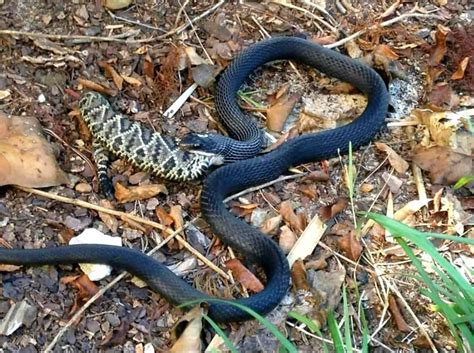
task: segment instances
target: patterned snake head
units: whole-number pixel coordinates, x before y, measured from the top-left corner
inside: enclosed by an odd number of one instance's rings
[[[96,92],[95,92],[90,91],[83,94],[79,102],[79,108],[82,112],[93,109],[94,108],[100,105],[104,104],[107,106],[109,105],[108,101],[103,96]]]

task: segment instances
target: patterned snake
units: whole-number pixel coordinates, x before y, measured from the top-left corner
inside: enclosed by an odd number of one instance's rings
[[[383,125],[388,105],[388,95],[384,82],[376,72],[362,63],[303,39],[286,37],[267,40],[252,45],[242,52],[224,72],[217,85],[216,105],[220,118],[229,131],[229,137],[214,135],[188,135],[181,144],[206,152],[221,155],[227,161],[237,161],[220,167],[209,175],[204,182],[201,199],[202,214],[215,232],[225,243],[262,268],[266,276],[266,286],[262,291],[252,296],[234,301],[265,315],[278,305],[288,290],[290,277],[288,263],[284,255],[275,242],[248,224],[232,216],[222,202],[226,196],[249,187],[273,180],[293,166],[334,157],[339,153],[347,153],[350,141],[354,149],[368,143]],[[239,109],[236,100],[237,90],[255,69],[270,61],[285,59],[298,61],[313,67],[327,75],[350,83],[369,96],[364,113],[350,124],[331,130],[299,136],[286,142],[272,152],[255,157],[261,148],[262,138],[256,124]],[[151,289],[157,292],[174,304],[180,304],[197,299],[212,299],[207,295],[199,292],[160,263],[136,250],[119,247],[99,245],[73,245],[35,250],[0,249],[0,263],[24,265],[68,264],[79,263],[104,263],[129,272],[147,282]],[[131,134],[130,129],[140,129],[133,124],[114,117],[112,112],[102,107],[104,116],[112,119],[109,126],[111,137],[98,126],[100,138],[109,150],[125,157],[139,166],[166,174],[166,163],[158,165],[146,157],[137,161],[134,153],[141,156],[154,155],[153,147],[161,150],[168,142],[157,142],[161,137],[155,137],[155,143],[145,147],[154,138],[152,133]],[[218,322],[225,322],[252,319],[247,313],[227,302],[210,302],[209,315]],[[176,152],[174,161],[192,161],[194,157],[204,167],[211,165],[214,157]],[[144,137],[143,144],[120,145],[116,133],[129,133],[139,139]],[[103,103],[96,100],[91,105],[97,107]],[[94,134],[94,123],[89,123]],[[166,158],[159,157],[162,163]]]

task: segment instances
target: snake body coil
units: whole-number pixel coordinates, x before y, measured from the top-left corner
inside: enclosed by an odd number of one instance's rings
[[[193,144],[209,152],[220,152],[226,150],[231,161],[239,153],[251,158],[260,149],[261,139],[254,123],[249,123],[248,117],[239,109],[236,100],[237,91],[246,78],[258,67],[269,61],[285,59],[299,61],[314,67],[324,73],[350,83],[368,95],[368,103],[362,115],[351,124],[331,130],[300,136],[289,141],[267,154],[226,165],[211,173],[204,183],[201,201],[203,215],[214,231],[226,244],[263,268],[267,281],[264,290],[248,298],[243,298],[235,301],[263,314],[268,313],[278,304],[287,292],[289,283],[289,270],[286,258],[275,242],[248,224],[234,217],[227,211],[223,201],[226,196],[243,189],[275,179],[292,166],[333,157],[346,152],[350,141],[354,149],[368,143],[382,126],[388,105],[388,94],[384,83],[378,74],[370,68],[354,60],[305,40],[296,38],[275,38],[255,44],[246,49],[225,71],[218,84],[216,103],[220,117],[226,126],[231,129],[231,136],[244,140],[238,141],[212,135],[202,136],[198,135],[190,136],[186,143]],[[176,276],[163,265],[139,252],[131,249],[100,245],[74,245],[37,250],[0,250],[0,263],[27,265],[59,264],[84,262],[103,263],[128,271],[144,280],[153,289],[175,304],[181,304],[194,299],[209,299],[210,297],[198,291]],[[246,312],[227,303],[215,303],[210,301],[209,314],[216,321],[223,322],[245,320],[251,318]]]

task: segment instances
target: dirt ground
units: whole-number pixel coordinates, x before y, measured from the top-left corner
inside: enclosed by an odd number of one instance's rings
[[[182,240],[172,240],[153,255],[205,292],[221,297],[245,296],[259,280],[244,278],[245,267],[258,273],[244,258],[228,263],[235,255],[214,236],[199,213],[200,182],[172,183],[140,171],[117,159],[110,171],[113,181],[129,188],[140,186],[162,190],[147,196],[141,188],[137,200],[107,203],[99,190],[91,154],[90,136],[81,124],[76,105],[82,90],[95,89],[108,96],[116,109],[160,132],[179,139],[190,132],[222,132],[213,106],[214,84],[200,86],[172,118],[162,115],[193,82],[207,83],[214,78],[204,68],[224,69],[242,49],[269,36],[300,35],[372,65],[387,83],[392,98],[386,125],[373,143],[354,153],[352,161],[356,175],[353,203],[348,200],[348,156],[300,166],[279,181],[228,201],[231,212],[263,230],[289,252],[301,235],[314,232],[317,219],[330,225],[314,250],[292,268],[293,288],[283,304],[267,317],[302,351],[321,351],[321,341],[288,315],[289,310],[300,312],[322,323],[328,310],[333,308],[338,322],[342,319],[341,294],[343,283],[348,290],[355,346],[360,347],[361,328],[357,313],[361,306],[369,323],[372,351],[455,351],[455,344],[442,317],[429,309],[429,300],[418,293],[419,285],[410,275],[415,273],[400,246],[382,229],[354,216],[353,210],[390,214],[403,210],[399,220],[423,230],[472,237],[472,185],[454,191],[452,184],[472,171],[472,135],[458,117],[474,106],[474,29],[468,1],[377,1],[357,0],[236,2],[135,0],[128,8],[111,11],[99,1],[72,1],[0,0],[0,113],[37,117],[55,153],[60,169],[68,175],[69,182],[44,189],[44,195],[9,185],[0,186],[0,244],[5,247],[34,248],[62,245],[89,227],[122,238],[124,245],[147,251],[169,236],[145,218],[173,231],[184,225]],[[50,266],[23,268],[1,267],[0,308],[0,349],[5,352],[74,351],[164,352],[174,345],[174,328],[183,313],[128,276],[106,290],[80,314],[77,309],[116,277],[117,272],[95,284],[84,278],[78,266]],[[241,106],[254,114],[262,127],[285,125],[269,134],[276,140],[298,133],[336,127],[358,116],[367,100],[352,88],[298,63],[277,62],[256,71],[242,89]],[[277,351],[279,342],[256,321],[222,326],[239,351]],[[438,243],[443,255],[453,261],[473,257],[472,247]],[[78,200],[123,212],[139,219],[111,215],[77,204]],[[207,325],[192,339],[206,348],[216,335]],[[16,308],[19,326],[12,328],[12,308]],[[357,235],[354,217],[361,227],[360,239]],[[445,140],[457,139],[456,149]],[[203,255],[214,268],[195,256]],[[188,244],[195,254],[183,249]],[[31,174],[28,168],[17,174]],[[420,203],[424,194],[430,201]],[[354,293],[357,286],[361,302]]]

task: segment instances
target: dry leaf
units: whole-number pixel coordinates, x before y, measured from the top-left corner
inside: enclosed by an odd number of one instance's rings
[[[448,111],[455,107],[459,106],[459,98],[452,89],[447,83],[442,83],[437,85],[436,85],[430,93],[427,99],[429,105],[438,110],[444,110]]]
[[[362,247],[361,243],[359,239],[357,239],[355,230],[352,230],[338,240],[338,244],[339,248],[343,251],[345,256],[354,261],[358,260],[362,251]]]
[[[207,61],[197,54],[196,49],[196,48],[191,46],[187,46],[185,47],[184,48],[184,52],[189,62],[192,66],[195,66],[203,64],[207,64]]]
[[[392,295],[389,295],[389,309],[394,319],[396,324],[399,331],[406,332],[411,332],[412,329],[410,328],[403,317],[402,313],[400,311],[397,303],[395,299]]]
[[[336,202],[330,205],[320,207],[319,212],[320,218],[321,216],[322,221],[326,221],[332,218],[337,214],[343,210],[347,205],[348,201],[346,198],[338,198]]]
[[[304,290],[309,291],[310,287],[308,283],[305,267],[302,260],[296,260],[291,269],[291,276],[293,285],[296,290]]]
[[[276,101],[266,110],[267,116],[267,129],[277,132],[281,132],[287,119],[294,107],[301,97],[301,95],[296,93],[292,94],[288,94],[288,86],[286,86],[286,92],[278,94]]]
[[[409,166],[409,164],[389,146],[383,143],[379,142],[375,142],[376,147],[380,150],[386,153],[387,153],[388,159],[390,164],[398,173],[403,174],[408,170]]]
[[[472,156],[456,152],[447,147],[436,146],[438,147],[426,148],[421,148],[416,151],[413,157],[414,163],[424,170],[429,172],[432,183],[436,184],[451,185],[457,182],[461,178],[468,175],[472,175],[473,171],[472,166]]]
[[[260,229],[263,233],[268,234],[274,233],[278,228],[281,222],[283,216],[279,215],[278,216],[272,217],[266,220]]]
[[[184,221],[182,213],[182,207],[179,205],[175,205],[171,207],[169,215],[173,219],[174,227],[175,230],[182,228],[184,225]]]
[[[370,193],[374,188],[375,187],[371,184],[367,183],[363,183],[360,187],[360,191],[363,193]]]
[[[434,112],[430,110],[417,110],[412,111],[411,116],[415,118],[419,122],[428,128],[429,134],[426,139],[421,142],[421,145],[426,146],[431,146],[431,139],[437,146],[450,146],[456,136],[455,133],[458,128],[459,123],[451,120],[443,121],[447,116],[447,112]]]
[[[382,19],[391,15],[397,10],[401,3],[401,0],[396,0],[393,4],[388,7],[380,16],[381,20]]]
[[[145,75],[146,76],[152,79],[154,78],[155,74],[153,61],[152,60],[148,53],[147,53],[144,58],[143,67],[143,72]]]
[[[204,309],[198,305],[188,312],[185,315],[174,327],[172,333],[172,337],[175,342],[169,351],[171,353],[179,353],[183,352],[196,353],[201,353],[201,337],[203,325],[202,324],[203,315],[205,314]],[[176,339],[177,331],[182,332],[178,339]],[[183,326],[185,327],[183,331]]]
[[[122,90],[123,80],[123,79],[109,63],[105,62],[99,62],[99,66],[104,69],[104,70],[113,80],[115,85],[118,89],[120,91]]]
[[[431,199],[426,199],[424,200],[413,200],[409,202],[394,214],[393,217],[396,220],[402,222],[404,221],[418,211],[423,207],[427,205],[430,200]]]
[[[157,195],[161,193],[166,194],[168,193],[166,186],[163,184],[156,184],[144,185],[132,187],[125,187],[118,182],[115,186],[115,197],[119,203],[123,203],[140,200],[148,199]]]
[[[280,206],[280,213],[286,223],[290,225],[294,230],[298,230],[301,231],[304,229],[304,225],[301,221],[301,220],[295,213],[291,204],[291,201],[287,200],[287,201],[282,202]]]
[[[446,39],[448,32],[449,34],[449,29],[441,25],[438,25],[438,29],[435,35],[436,41],[436,43],[431,55],[430,60],[430,64],[432,65],[436,65],[440,63],[446,53]]]
[[[124,80],[125,81],[129,84],[133,86],[138,87],[142,85],[144,83],[138,79],[134,77],[130,76],[121,75],[121,76]]]
[[[6,90],[0,90],[0,100],[2,100],[8,98],[11,94],[10,90],[8,89]]]
[[[116,96],[118,92],[112,88],[106,87],[102,85],[86,79],[79,78],[78,80],[80,85],[84,88],[98,92],[102,94],[112,96]]]
[[[240,283],[246,288],[251,291],[255,292],[259,292],[263,290],[264,286],[256,276],[251,272],[237,259],[233,259],[226,261],[225,265],[232,271],[233,275],[237,280]]]
[[[464,74],[470,59],[470,57],[465,57],[459,64],[456,71],[455,71],[451,77],[451,79],[456,80],[460,80],[464,78]]]
[[[106,226],[112,233],[116,233],[118,228],[119,223],[116,217],[107,213],[99,211],[99,216],[102,221]],[[104,200],[104,199],[99,201],[99,205],[102,207],[110,209],[114,209],[113,205],[112,204],[109,200]]]
[[[288,254],[291,250],[296,242],[297,238],[293,231],[287,226],[285,225],[280,228],[281,232],[281,233],[279,237],[279,245],[282,250],[285,254]]]
[[[68,315],[70,317],[80,308],[93,296],[100,290],[90,279],[86,274],[79,276],[68,276],[61,278],[60,282],[64,284],[69,285],[73,287],[78,290],[78,294],[76,295],[74,303],[69,312]]]
[[[389,66],[391,62],[398,59],[399,57],[388,45],[382,44],[378,44],[380,45],[377,45],[373,53],[374,57],[374,60],[377,65],[382,65],[387,73],[388,71],[389,73]]]
[[[173,219],[165,210],[165,209],[159,206],[157,208],[156,206],[155,212],[159,220],[160,224],[161,224],[167,227],[172,225],[173,223]]]
[[[37,119],[33,117],[23,116],[12,116],[8,117],[0,112],[0,185],[14,184],[29,187],[46,187],[60,185],[68,182],[68,177],[60,168],[56,160],[53,148],[43,136],[41,126]]]
[[[21,268],[21,266],[5,264],[0,264],[0,272],[14,272]]]

